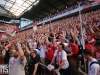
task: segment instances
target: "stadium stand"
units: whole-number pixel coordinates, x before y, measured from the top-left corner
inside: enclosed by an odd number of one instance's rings
[[[14,25],[14,29],[9,27],[8,26],[8,30],[6,29],[5,33],[2,34],[6,36],[3,36],[3,38],[1,33],[0,37],[1,35],[0,46],[0,67],[2,63],[3,64],[7,64],[9,65],[10,73],[9,75],[100,75],[100,2],[93,2],[86,0],[82,0],[78,3],[80,3],[80,7],[78,6],[77,1],[77,0],[71,5],[70,3],[70,7],[64,7],[68,3],[72,2],[72,0],[71,1],[69,0],[69,2],[64,0],[60,1],[56,0],[55,1],[51,0],[41,0],[35,7],[34,5],[30,11],[27,11],[23,13],[23,14],[18,17],[17,15],[16,18],[25,18],[32,20],[35,20],[30,24],[22,28],[17,29],[19,28],[18,27]],[[11,19],[11,15],[15,17],[14,15],[10,13],[10,17]],[[44,11],[44,7],[49,9],[45,10]],[[9,31],[11,28],[12,32],[10,33]],[[8,24],[3,24],[7,27]],[[11,34],[15,31],[16,34]],[[23,1],[27,3],[28,0]],[[81,23],[80,18],[81,16],[82,21]],[[53,13],[52,14],[47,12],[53,12]],[[49,5],[51,7],[51,11],[49,7]],[[60,9],[58,12],[57,10],[58,8]],[[79,11],[81,11],[81,14],[79,14]],[[58,3],[62,3],[60,7],[60,4]],[[63,7],[60,10],[61,6]],[[48,3],[48,7],[46,7],[47,5]],[[55,13],[53,10],[54,9]],[[5,16],[8,14],[4,15]],[[36,27],[35,29],[33,28]]]

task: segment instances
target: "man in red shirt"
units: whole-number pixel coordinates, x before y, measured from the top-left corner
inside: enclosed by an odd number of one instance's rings
[[[100,60],[100,40],[96,42],[94,46],[95,46],[97,50],[95,50],[93,55],[99,62]]]
[[[78,75],[77,65],[78,55],[79,50],[78,45],[76,45],[74,40],[72,39],[68,40],[70,41],[69,46],[68,46],[70,50],[70,53],[66,55],[70,57],[70,71],[71,75]]]
[[[48,36],[46,36],[46,46],[47,50],[46,54],[47,58],[47,64],[50,64],[53,58],[55,50],[56,50],[56,45],[55,38],[55,34],[53,34],[54,36],[52,40],[48,40]]]
[[[52,44],[54,43],[50,42],[49,43],[47,46],[47,50],[46,54],[48,62],[46,63],[49,64],[50,64],[54,55],[54,53],[56,49],[56,47]]]

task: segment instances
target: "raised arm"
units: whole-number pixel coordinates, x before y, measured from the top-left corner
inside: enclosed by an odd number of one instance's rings
[[[5,50],[8,51],[8,47],[12,45],[11,44],[9,41],[9,43],[6,47],[5,45]]]
[[[24,58],[24,53],[21,47],[21,45],[20,40],[17,40],[17,44],[19,53],[20,58],[23,62]]]
[[[92,34],[94,33],[92,25],[89,25],[90,30]]]
[[[55,37],[56,33],[52,33],[54,34],[53,40],[54,44],[55,47],[56,45],[56,35]]]
[[[28,54],[29,56],[30,54],[30,52],[28,46],[26,44],[25,48],[26,46],[26,51]]]

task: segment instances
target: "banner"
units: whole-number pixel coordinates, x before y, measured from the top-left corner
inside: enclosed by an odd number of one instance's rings
[[[83,6],[83,9],[86,9],[92,7],[92,5],[90,4],[86,4],[88,5]]]
[[[37,30],[37,25],[35,21],[33,25],[35,25],[33,27],[34,31]]]
[[[12,25],[6,24],[5,27],[6,30],[6,34],[8,34],[12,36],[15,36],[17,29],[18,31],[18,26],[14,25]]]
[[[5,38],[7,38],[6,32],[2,33],[2,39]]]
[[[100,5],[99,4],[98,2],[94,2],[90,4],[92,4],[92,6]]]

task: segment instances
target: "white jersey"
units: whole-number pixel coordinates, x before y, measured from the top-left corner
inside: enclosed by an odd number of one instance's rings
[[[66,62],[65,62],[64,66],[62,67],[62,69],[65,69],[69,67],[69,63],[67,59],[67,55],[66,52],[63,50],[62,52],[58,52],[58,50],[55,51],[54,56],[56,57],[56,60],[57,60],[56,63],[60,65],[62,60],[66,60]],[[59,61],[57,62],[57,61]]]
[[[24,70],[26,63],[26,58],[25,56],[23,61],[20,60],[20,58],[14,58],[13,60],[13,64],[10,69],[10,74],[8,75],[25,75],[25,70]]]
[[[98,61],[95,59],[93,59],[93,60],[89,62],[88,67],[88,74],[91,75],[100,75],[100,68],[99,64],[95,64],[95,63],[90,66],[90,63],[94,61]]]

